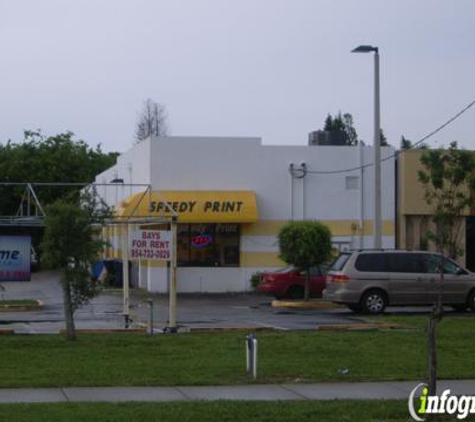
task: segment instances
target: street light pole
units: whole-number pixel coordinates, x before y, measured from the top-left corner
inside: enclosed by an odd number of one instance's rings
[[[381,155],[380,124],[380,83],[379,60],[379,51],[378,47],[366,45],[362,45],[352,50],[352,52],[363,53],[374,52],[374,146],[373,144],[374,152],[374,211],[373,230],[374,248],[379,250],[382,246],[382,223],[381,200]]]

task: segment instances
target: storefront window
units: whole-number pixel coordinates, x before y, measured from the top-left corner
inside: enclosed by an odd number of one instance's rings
[[[178,266],[201,266],[208,267],[239,266],[239,228],[238,224],[178,224],[178,235],[177,256]]]

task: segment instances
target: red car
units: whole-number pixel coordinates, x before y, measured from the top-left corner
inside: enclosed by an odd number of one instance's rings
[[[307,275],[304,271],[297,269],[291,266],[272,272],[266,272],[262,273],[260,282],[256,289],[261,292],[274,295],[278,299],[285,298],[298,299],[304,297],[304,288]],[[322,292],[325,287],[325,276],[328,269],[328,265],[321,265],[323,266],[311,268],[309,281],[310,295],[318,298],[322,296]]]

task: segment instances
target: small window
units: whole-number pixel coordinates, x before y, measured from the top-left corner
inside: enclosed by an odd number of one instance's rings
[[[456,263],[453,261],[445,258],[444,263],[444,273],[448,274],[455,275],[467,274],[467,272]]]
[[[179,267],[191,266],[198,267],[235,267],[239,266],[240,252],[240,241],[239,228],[238,224],[179,224],[177,232],[177,263]]]
[[[349,259],[351,255],[350,253],[343,253],[338,256],[338,257],[332,264],[330,270],[333,271],[341,271]]]
[[[425,255],[417,253],[393,253],[389,254],[390,268],[391,272],[400,273],[426,273]]]
[[[444,268],[444,273],[447,274],[454,275],[467,274],[467,272],[455,262],[445,257],[443,266]],[[427,268],[427,272],[432,273],[440,273],[440,269],[442,256],[440,255],[431,255],[433,254],[427,256],[426,262]]]
[[[345,179],[345,189],[348,190],[357,190],[359,187],[359,177],[357,176],[346,176]]]
[[[425,260],[427,272],[430,273],[438,273],[441,271],[439,271],[441,263],[441,256],[437,255],[435,255],[429,254],[431,255],[427,255]]]
[[[388,272],[388,254],[382,253],[365,253],[359,255],[355,263],[355,267],[358,271],[373,272]]]
[[[309,273],[312,276],[321,276],[322,274],[322,272],[319,267],[311,267]]]

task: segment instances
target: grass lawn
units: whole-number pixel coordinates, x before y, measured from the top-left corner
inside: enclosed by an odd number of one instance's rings
[[[79,334],[78,341],[70,343],[60,336],[0,336],[0,349],[2,353],[0,387],[109,386],[190,385],[215,385],[252,383],[245,372],[245,332],[229,332],[225,333],[161,335],[149,338],[141,334]],[[412,329],[404,330],[353,332],[258,332],[257,337],[259,342],[257,383],[383,380],[423,380],[426,370],[426,341],[424,329],[427,323],[427,317],[413,317],[397,318],[381,317],[376,320],[402,323]],[[438,329],[439,359],[439,377],[444,378],[475,378],[473,355],[475,343],[473,314],[466,317],[445,318]],[[340,373],[345,367],[350,371],[345,375]]]
[[[38,302],[35,300],[0,300],[0,306],[6,307],[13,306],[31,306],[35,307],[38,306]]]
[[[249,422],[291,422],[320,421],[331,422],[360,421],[364,422],[373,421],[383,422],[412,421],[408,413],[406,401],[319,401],[283,402],[236,402],[222,401],[218,402],[150,403],[94,404],[87,403],[12,405],[0,405],[0,420],[7,420],[11,422],[52,422],[56,421],[115,422],[151,421],[172,422],[176,421],[185,422],[189,421],[226,422],[244,421]],[[438,418],[437,421],[445,421],[454,420],[454,416]],[[469,417],[465,421],[475,420]]]

